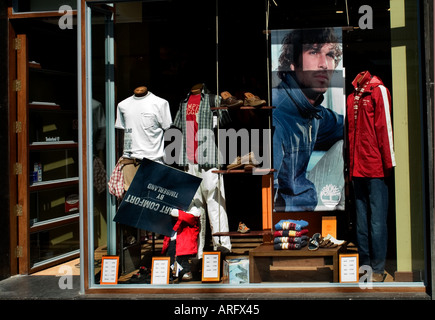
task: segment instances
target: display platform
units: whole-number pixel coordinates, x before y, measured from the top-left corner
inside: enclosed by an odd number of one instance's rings
[[[309,271],[317,271],[322,269],[329,268],[332,272],[332,282],[339,282],[339,254],[345,252],[346,244],[333,248],[320,248],[317,250],[309,250],[307,246],[297,250],[275,250],[273,244],[263,244],[249,252],[249,278],[251,283],[257,283],[274,280],[271,276],[271,271],[277,270],[284,271],[300,270]]]

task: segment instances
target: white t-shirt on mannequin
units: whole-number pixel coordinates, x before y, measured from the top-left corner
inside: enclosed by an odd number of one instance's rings
[[[145,96],[139,97],[134,95],[127,98],[118,104],[115,124],[115,128],[124,129],[124,144],[123,157],[141,159],[146,158],[156,161],[162,161],[164,153],[164,131],[168,129],[172,123],[171,115],[168,101],[157,96],[149,91]]]

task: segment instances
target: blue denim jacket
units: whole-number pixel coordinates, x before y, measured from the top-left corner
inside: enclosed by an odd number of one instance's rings
[[[320,105],[313,106],[307,99],[291,75],[287,74],[286,79],[276,87],[272,89],[272,103],[276,108],[273,112],[273,124],[274,128],[273,141],[273,160],[275,172],[274,177],[274,191],[275,211],[312,211],[316,207],[318,199],[314,184],[306,176],[307,167],[313,150],[326,150],[337,141],[343,138],[343,131],[344,117],[335,112]]]

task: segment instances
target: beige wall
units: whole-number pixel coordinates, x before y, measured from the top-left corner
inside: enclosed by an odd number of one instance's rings
[[[395,171],[395,196],[396,218],[397,262],[397,272],[408,272],[424,270],[424,247],[423,204],[422,167],[423,161],[422,154],[421,115],[420,103],[425,100],[420,91],[420,83],[418,45],[417,1],[411,0],[390,0],[391,11],[392,73],[393,82],[392,97],[394,134],[396,158],[397,165]]]

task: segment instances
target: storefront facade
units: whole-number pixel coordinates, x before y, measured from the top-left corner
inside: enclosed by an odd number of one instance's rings
[[[48,176],[53,160],[34,153],[62,149],[61,167],[68,167],[55,188],[66,188],[62,204],[72,206],[65,217],[48,217],[44,224],[37,220],[47,209],[41,204],[37,218],[32,218],[32,204],[55,201],[43,193],[46,187],[11,176],[10,212],[17,203],[28,209],[29,218],[24,222],[11,213],[8,219],[11,229],[30,228],[28,242],[22,240],[22,245],[46,242],[53,248],[35,258],[31,247],[25,265],[10,257],[11,273],[28,273],[56,255],[63,259],[80,256],[81,292],[85,294],[106,293],[196,293],[308,293],[312,292],[369,293],[433,293],[433,205],[433,3],[429,1],[306,1],[300,4],[282,1],[148,1],[82,1],[70,4],[50,15],[52,8],[20,7],[19,1],[12,1],[8,13],[10,44],[28,31],[24,15],[34,11],[33,19],[57,25],[60,38],[76,41],[64,58],[76,63],[78,74],[67,86],[76,97],[70,109],[61,98],[59,109],[76,125],[56,142],[32,140],[32,124],[28,126],[29,141],[11,133],[9,141],[19,158],[22,145],[28,150],[25,175],[30,176],[36,157],[43,165],[42,176]],[[214,97],[215,125],[210,130],[221,154],[211,171],[222,182],[228,228],[212,225],[210,213],[202,221],[205,234],[204,255],[188,257],[193,277],[188,280],[178,279],[162,249],[167,235],[154,226],[138,227],[118,222],[120,210],[128,197],[116,198],[107,186],[120,156],[126,155],[128,131],[119,125],[119,108],[139,95],[133,91],[143,86],[168,109],[172,127],[164,126],[165,165],[180,171],[186,168],[178,156],[176,114],[198,82],[209,89],[205,96]],[[356,234],[356,207],[353,182],[349,180],[349,97],[355,93],[352,82],[365,70],[382,80],[382,86],[390,95],[391,141],[394,145],[394,170],[385,180],[389,190],[386,240],[387,250],[383,282],[372,282],[357,274],[374,271],[354,265],[361,257]],[[282,66],[282,45],[287,36],[326,28],[335,32],[334,49],[325,55],[335,63],[332,81],[322,95],[322,116],[309,121],[306,132],[294,141],[319,139],[306,160],[304,179],[320,171],[320,176],[302,185],[316,186],[315,206],[310,198],[288,200],[290,192],[279,194],[284,166],[300,171],[287,162],[277,163],[280,155],[276,140],[279,124],[287,117],[280,113],[280,74],[295,72]],[[36,94],[28,84],[30,97],[9,88],[9,122],[32,123],[32,115],[20,116],[20,101],[36,113],[35,99],[45,108],[41,117],[49,119],[46,96]],[[24,59],[18,49],[9,49],[9,75],[9,82],[14,81],[12,73],[20,75],[19,60]],[[253,150],[260,163],[249,163],[254,169],[242,165],[231,171],[231,164],[235,156],[244,156]],[[282,223],[290,220],[301,224],[293,237],[279,233]],[[231,241],[231,254],[216,250],[213,237]],[[325,155],[340,142],[331,170],[325,168]],[[243,107],[226,107],[224,91],[243,102]],[[32,235],[62,227],[68,230],[34,240]],[[320,123],[330,114],[337,120],[325,134]],[[21,233],[10,232],[10,248],[22,237]],[[29,185],[29,196],[22,197],[19,190],[23,183]],[[237,232],[239,221],[251,228],[249,233]],[[158,265],[164,269],[162,282],[156,283]],[[265,100],[255,107],[246,93],[252,93],[256,101]],[[231,123],[220,126],[225,113],[231,117]],[[311,242],[317,233],[325,246]],[[300,158],[305,147],[292,146]],[[216,268],[218,272],[209,278],[205,271]],[[118,270],[112,277],[108,270],[113,264]],[[49,120],[42,128],[42,135],[52,125]],[[328,142],[333,130],[341,135]],[[28,34],[29,49],[36,37]],[[333,234],[333,240],[326,246],[327,234]],[[55,245],[65,245],[58,252]],[[68,123],[55,123],[68,128]]]

